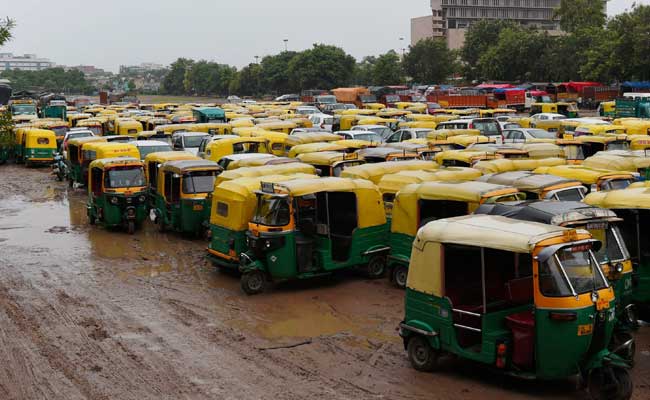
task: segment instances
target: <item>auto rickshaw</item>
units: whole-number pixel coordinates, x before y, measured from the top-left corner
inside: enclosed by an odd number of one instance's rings
[[[225,122],[226,118],[225,111],[218,107],[197,107],[192,109],[192,114],[197,123]]]
[[[292,175],[267,175],[255,177],[248,177],[225,181],[215,187],[211,197],[212,201],[210,216],[211,239],[207,249],[208,257],[216,266],[237,271],[239,270],[240,260],[240,255],[248,250],[246,235],[257,204],[257,197],[256,192],[260,190],[262,181],[269,183],[277,183],[297,179],[304,179],[317,178],[313,175],[303,174]]]
[[[484,174],[491,174],[504,172],[521,171],[532,171],[543,166],[549,166],[566,165],[566,160],[562,158],[525,159],[505,159],[486,160],[477,162],[472,168],[479,170]]]
[[[270,153],[277,156],[284,156],[287,154],[286,150],[287,146],[287,142],[289,135],[285,133],[279,132],[260,129],[255,128],[251,132],[251,137],[258,137],[263,138],[267,140],[267,145],[270,150]]]
[[[598,112],[599,116],[604,117],[615,117],[616,115],[616,102],[614,101],[609,101],[605,102],[601,102],[598,107]]]
[[[99,224],[108,228],[121,227],[131,234],[141,225],[147,215],[146,181],[143,168],[143,163],[138,158],[128,157],[110,158],[98,159],[90,163],[89,169],[87,214],[91,225]]]
[[[525,195],[521,193],[515,188],[507,186],[481,182],[468,181],[464,182],[438,182],[434,181],[405,186],[395,196],[393,204],[389,241],[391,249],[388,265],[392,282],[399,287],[405,287],[413,241],[419,228],[434,220],[465,215],[473,213],[481,204],[521,200],[525,199]]]
[[[101,136],[104,134],[104,130],[103,119],[99,118],[87,118],[89,119],[84,119],[77,122],[76,127],[82,127],[88,129],[93,132],[93,134],[97,136]]]
[[[606,192],[592,193],[585,198],[585,203],[593,206],[613,210],[624,221],[618,225],[624,242],[627,246],[631,257],[634,273],[632,284],[632,302],[636,305],[640,319],[650,322],[650,249],[647,245],[650,241],[650,187],[646,182],[636,187]]]
[[[76,113],[74,114],[68,114],[67,116],[67,120],[70,127],[77,127],[78,122],[89,118],[93,115],[85,113]]]
[[[625,135],[627,132],[627,128],[621,125],[601,124],[579,124],[573,132],[574,136],[578,137],[583,136],[595,136],[618,135]]]
[[[370,147],[368,148],[361,149],[356,153],[367,163],[380,163],[389,161],[393,162],[398,161],[417,160],[419,156],[418,152],[411,152],[404,149],[398,149],[394,147]]]
[[[576,229],[585,229],[595,238],[601,241],[602,246],[595,254],[600,266],[608,280],[614,290],[618,322],[615,329],[610,349],[628,361],[633,362],[635,349],[634,340],[630,332],[638,327],[631,296],[633,268],[629,253],[617,224],[623,220],[612,211],[587,205],[581,202],[564,201],[560,202],[532,201],[524,201],[501,204],[490,204],[479,207],[475,214],[499,215],[515,219],[561,226]]]
[[[612,150],[630,150],[630,144],[625,135],[616,136],[612,135],[610,136],[579,136],[574,139],[582,144],[582,152],[585,158],[591,157],[598,152]]]
[[[454,166],[463,167],[471,167],[480,161],[503,158],[503,156],[499,154],[482,151],[473,151],[469,150],[457,150],[443,151],[435,155],[435,161],[439,164],[446,167]]]
[[[22,135],[22,153],[20,156],[20,160],[28,167],[32,166],[36,164],[51,163],[54,161],[54,157],[57,152],[57,137],[53,131],[44,129],[26,129]]]
[[[546,167],[540,167],[533,171],[534,173],[549,174],[570,179],[579,180],[590,192],[608,190],[622,189],[637,180],[634,174],[625,172],[619,172],[589,168],[575,165],[562,165],[564,166]]]
[[[233,154],[265,153],[269,153],[267,145],[267,140],[263,138],[245,137],[239,137],[237,138],[226,138],[210,142],[206,147],[204,158],[213,161],[218,162],[222,157]]]
[[[555,103],[532,103],[530,110],[530,116],[541,113],[552,113],[565,115],[568,118],[578,118],[579,116],[577,105],[573,103],[560,102]]]
[[[232,120],[229,123],[234,130],[234,128],[245,127],[254,127],[255,125],[252,120],[251,118],[240,118]]]
[[[31,122],[32,127],[41,129],[50,130],[54,132],[57,140],[57,146],[60,147],[66,134],[69,130],[69,126],[68,122],[62,120],[57,118],[45,118],[43,119],[39,119]]]
[[[309,164],[299,162],[295,160],[293,162],[274,165],[268,165],[252,167],[243,167],[231,170],[225,171],[218,176],[215,183],[215,186],[219,186],[222,182],[241,178],[253,178],[268,175],[295,175],[300,174],[317,175],[317,171],[315,167]]]
[[[91,161],[84,162],[83,149],[86,144],[96,142],[106,142],[105,138],[97,136],[90,136],[92,137],[87,137],[72,139],[68,141],[68,147],[66,152],[67,176],[69,187],[73,187],[75,183],[79,185],[85,186],[87,182],[88,172],[88,167]]]
[[[163,152],[150,153],[145,157],[144,164],[145,177],[147,182],[148,206],[153,207],[157,194],[158,180],[157,182],[159,168],[165,163],[169,161],[194,160],[195,162],[202,159],[188,152],[182,151],[167,151]]]
[[[243,167],[249,167],[290,163],[295,163],[297,160],[286,157],[279,157],[272,154],[254,153],[249,154],[236,154],[225,156],[220,159],[219,163],[224,169],[231,170]]]
[[[589,168],[614,171],[638,173],[643,181],[650,179],[650,157],[641,156],[631,151],[607,151],[598,153],[595,155],[586,159],[582,165]]]
[[[627,135],[627,139],[630,145],[630,150],[635,151],[648,151],[648,155],[650,156],[650,136],[646,135]]]
[[[342,172],[341,177],[353,179],[362,179],[370,181],[375,184],[379,183],[382,177],[388,174],[394,174],[403,171],[423,171],[432,172],[438,169],[439,165],[432,161],[420,160],[406,160],[408,161],[395,162],[391,161],[375,163],[371,163],[350,167]]]
[[[288,134],[294,129],[297,128],[297,124],[287,121],[278,121],[274,122],[259,123],[256,127],[263,130]]]
[[[364,164],[364,160],[354,153],[348,153],[333,151],[320,151],[318,152],[313,152],[300,154],[296,159],[301,162],[306,164],[313,165],[316,169],[318,175],[325,177],[338,177],[348,168]]]
[[[362,267],[370,278],[378,278],[384,275],[387,255],[390,249],[386,244],[387,226],[380,193],[376,186],[369,181],[338,178],[295,179],[280,184],[261,182],[261,191],[257,192],[257,207],[247,233],[249,251],[240,254],[241,287],[248,294],[255,294],[263,291],[266,280],[275,281],[310,278],[330,274],[337,270]]]
[[[317,152],[338,152],[345,153],[348,148],[340,144],[336,144],[332,142],[317,142],[315,143],[299,144],[291,147],[288,153],[288,157],[293,158],[297,158],[301,155]]]
[[[580,374],[592,398],[622,400],[631,398],[633,386],[628,372],[629,363],[607,349],[615,322],[614,294],[597,262],[595,253],[601,245],[586,231],[530,222],[519,221],[499,216],[478,215],[452,218],[431,222],[419,230],[412,247],[405,301],[405,316],[398,329],[412,366],[419,371],[431,371],[439,367],[440,356],[450,354],[492,367],[507,374],[526,379],[557,380]]]
[[[644,119],[633,119],[624,118],[612,121],[616,125],[621,125],[625,127],[627,135],[650,135],[650,120]]]
[[[143,127],[141,123],[133,119],[121,118],[117,118],[114,122],[114,128],[113,133],[116,135],[135,135],[138,133],[143,131]]]
[[[527,199],[569,201],[581,201],[585,197],[587,190],[580,181],[546,174],[540,174],[527,171],[513,171],[494,174],[485,175],[478,179],[479,181],[515,187],[521,192],[525,193]]]
[[[386,147],[390,147],[410,153],[414,153],[418,154],[418,158],[424,160],[434,160],[436,154],[444,150],[443,148],[435,144],[429,142],[423,143],[411,142],[406,141],[402,142],[389,143],[384,146]]]
[[[215,162],[204,160],[179,160],[165,162],[159,167],[156,182],[156,189],[153,195],[153,205],[150,211],[150,218],[157,226],[160,232],[171,230],[177,232],[207,237],[209,236],[209,229],[208,222],[210,214],[210,203],[207,195],[213,192],[215,177],[224,170]]]
[[[193,131],[209,133],[211,135],[225,135],[232,134],[233,128],[231,124],[227,123],[198,123],[191,127]]]

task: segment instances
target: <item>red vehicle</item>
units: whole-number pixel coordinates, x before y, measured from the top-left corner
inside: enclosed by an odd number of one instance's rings
[[[568,83],[562,83],[557,86],[557,101],[574,102],[581,103],[583,97],[585,87],[597,87],[604,86],[600,83],[596,82],[570,82]]]
[[[619,95],[620,88],[617,86],[590,86],[584,88],[582,98],[582,102],[586,107],[594,109],[597,108],[600,103],[603,102],[615,100]]]
[[[515,109],[520,112],[524,110],[526,105],[526,92],[524,89],[516,88],[505,88],[501,89],[496,89],[493,91],[493,95],[488,101],[488,108],[508,108]]]

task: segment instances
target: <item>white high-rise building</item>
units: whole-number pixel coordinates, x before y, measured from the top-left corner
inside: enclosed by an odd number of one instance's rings
[[[11,53],[0,53],[0,70],[14,70],[37,71],[53,67],[56,65],[48,59],[43,58],[39,58],[34,54],[25,54],[21,56],[18,56]]]

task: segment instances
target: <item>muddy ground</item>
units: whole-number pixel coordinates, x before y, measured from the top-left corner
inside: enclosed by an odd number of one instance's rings
[[[46,169],[27,169],[21,166],[7,165],[0,168],[0,399],[277,399],[542,399],[583,398],[571,382],[549,383],[525,382],[496,375],[468,363],[453,361],[437,374],[418,373],[410,367],[395,329],[402,315],[403,292],[390,286],[386,280],[368,281],[356,275],[346,275],[317,281],[273,286],[263,295],[248,297],[240,291],[238,277],[218,272],[203,259],[205,243],[158,232],[149,225],[133,236],[88,226],[85,215],[83,190],[70,190],[50,177]],[[638,361],[634,370],[635,399],[650,399],[650,327],[644,327],[637,336]]]

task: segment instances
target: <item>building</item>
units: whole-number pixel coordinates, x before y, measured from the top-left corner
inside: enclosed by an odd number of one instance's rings
[[[149,63],[142,63],[139,65],[130,66],[122,65],[120,66],[119,71],[120,74],[139,74],[147,72],[156,70],[160,70],[164,68],[163,64]]]
[[[0,53],[0,70],[13,70],[36,71],[54,67],[56,65],[48,59],[43,58],[39,58],[34,54],[25,54],[21,56],[16,56],[11,53]]]
[[[85,76],[99,75],[103,75],[107,72],[100,68],[90,65],[77,65],[79,66],[74,66],[64,67],[65,70],[77,70],[83,72]]]
[[[552,34],[560,34],[561,32],[558,19],[554,18],[555,12],[562,0],[430,0],[432,11],[432,16],[415,18],[411,20],[412,44],[425,37],[446,37],[448,47],[454,49],[462,47],[467,28],[477,21],[484,19],[502,19],[512,20],[524,25],[544,30]],[[423,22],[426,17],[431,19],[431,29]],[[606,0],[593,0],[602,2],[606,8]]]

